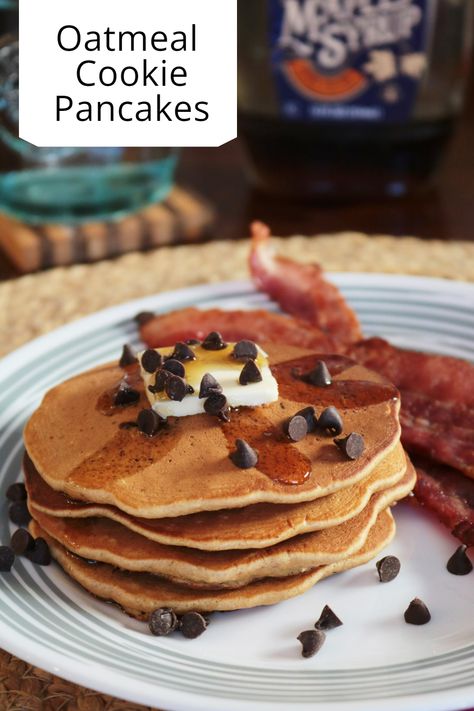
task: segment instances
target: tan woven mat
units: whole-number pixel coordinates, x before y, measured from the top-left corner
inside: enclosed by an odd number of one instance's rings
[[[56,269],[0,284],[0,353],[5,354],[33,338],[65,323],[105,307],[131,299],[159,292],[202,283],[247,278],[246,260],[248,249],[248,241],[216,242],[200,245],[165,248],[144,254],[132,253],[113,261]],[[318,261],[329,271],[359,271],[415,274],[474,281],[474,243],[433,241],[383,236],[367,236],[356,232],[307,238],[297,237],[276,240],[276,247],[286,255],[304,261]],[[106,696],[62,680],[27,664],[0,650],[0,711],[136,711],[146,708]]]

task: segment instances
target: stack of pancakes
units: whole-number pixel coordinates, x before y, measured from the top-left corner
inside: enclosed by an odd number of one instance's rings
[[[316,364],[319,356],[294,348],[271,345],[266,347],[279,388],[280,398],[273,404],[230,412],[230,423],[208,414],[169,419],[168,425],[151,438],[134,427],[139,411],[149,406],[141,385],[139,402],[121,407],[106,406],[125,373],[117,364],[104,365],[69,380],[49,391],[25,428],[25,475],[33,536],[46,538],[53,556],[68,573],[97,597],[113,600],[131,614],[142,619],[159,607],[173,607],[176,612],[230,610],[274,603],[303,592],[324,576],[368,562],[392,539],[396,528],[389,507],[412,490],[416,475],[401,446],[398,392],[374,373],[340,356],[323,356],[334,379],[330,386],[318,387],[299,377]],[[351,460],[334,444],[332,435],[316,430],[297,443],[284,437],[284,422],[309,404],[318,412],[330,405],[336,406],[344,422],[344,433],[356,432],[364,436],[365,448],[359,459]],[[233,443],[239,435],[260,453],[256,468],[239,469],[229,456]]]

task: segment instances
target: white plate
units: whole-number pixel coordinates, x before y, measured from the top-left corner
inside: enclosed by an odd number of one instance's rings
[[[402,560],[402,572],[393,583],[382,585],[377,580],[373,563],[324,581],[302,596],[273,607],[215,615],[207,633],[192,642],[181,637],[153,638],[144,625],[126,617],[112,606],[94,599],[68,578],[56,565],[41,569],[22,559],[16,561],[12,573],[0,575],[0,643],[5,649],[34,664],[70,680],[139,703],[176,711],[303,709],[452,710],[474,705],[474,574],[460,578],[446,573],[445,564],[457,542],[428,515],[401,505],[396,510],[398,533],[388,550]],[[140,310],[166,311],[191,305],[231,308],[275,307],[245,282],[176,291],[115,307],[69,325],[31,343],[5,358],[0,367],[0,542],[7,543],[12,529],[7,520],[6,486],[21,477],[22,427],[46,390],[71,375],[103,361],[117,358],[124,342],[138,340],[131,317]],[[384,335],[396,344],[456,355],[474,360],[474,287],[466,284],[419,278],[363,274],[345,274],[332,276],[359,315],[366,334]],[[344,621],[344,626],[328,633],[326,644],[316,658],[302,659],[296,636],[301,630],[310,628],[327,602]],[[421,597],[430,607],[433,621],[422,627],[406,625],[402,613],[415,595]]]

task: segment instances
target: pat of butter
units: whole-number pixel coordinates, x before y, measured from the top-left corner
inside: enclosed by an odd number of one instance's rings
[[[205,413],[204,406],[205,398],[199,398],[200,383],[204,374],[211,373],[220,385],[230,407],[249,406],[254,407],[273,402],[278,399],[278,385],[270,369],[267,354],[257,345],[258,355],[255,362],[259,369],[262,377],[260,382],[243,385],[239,384],[239,376],[245,363],[234,359],[231,355],[235,344],[229,343],[226,348],[216,351],[206,350],[199,345],[191,347],[197,359],[183,362],[185,370],[185,381],[194,388],[194,393],[187,394],[182,401],[174,401],[169,399],[165,392],[154,393],[149,390],[149,386],[153,386],[155,382],[155,374],[146,372],[141,365],[141,359],[142,353],[138,354],[142,377],[148,399],[153,409],[163,417],[179,417]],[[174,349],[173,347],[154,349],[164,358],[171,355]]]

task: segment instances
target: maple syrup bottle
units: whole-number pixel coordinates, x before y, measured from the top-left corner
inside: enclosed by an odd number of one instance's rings
[[[251,176],[256,187],[275,194],[304,198],[340,199],[385,196],[398,197],[427,186],[439,162],[461,108],[469,61],[474,3],[470,0],[242,0],[239,4],[239,132],[246,145]]]

